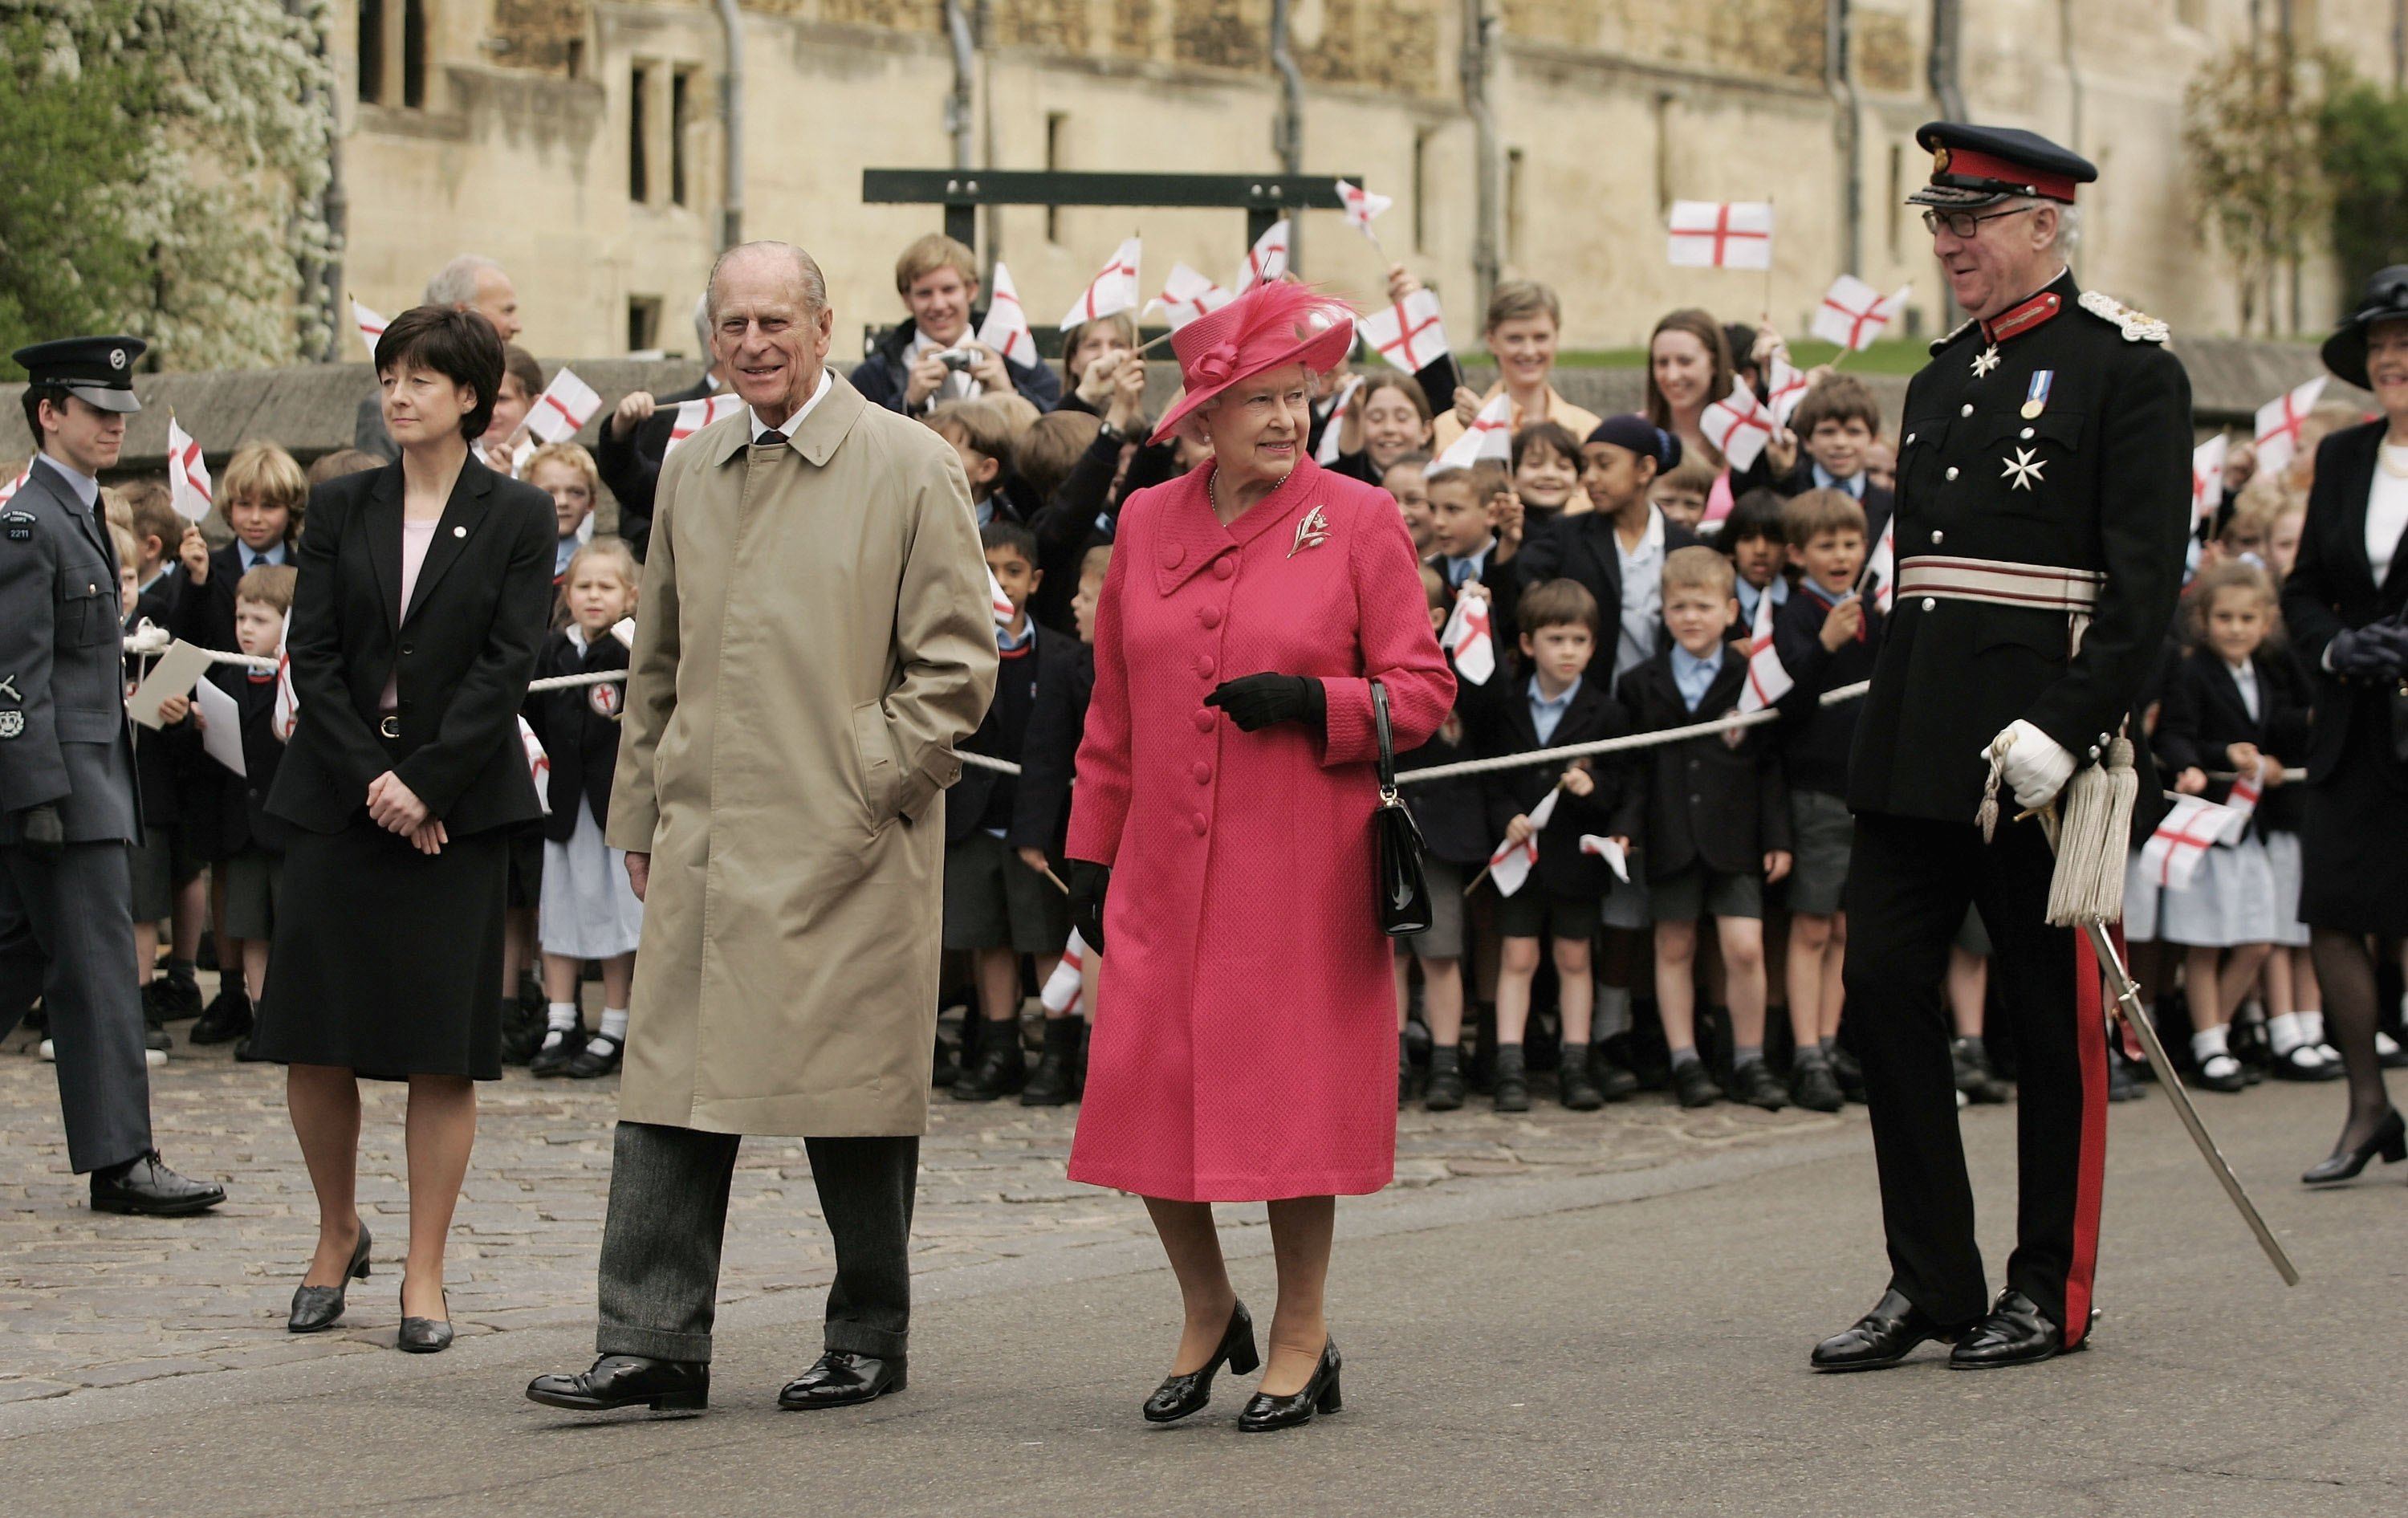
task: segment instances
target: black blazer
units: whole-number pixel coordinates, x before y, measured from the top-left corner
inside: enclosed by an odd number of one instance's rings
[[[239,711],[245,774],[239,778],[211,763],[220,779],[217,850],[213,857],[228,858],[248,849],[281,854],[293,833],[292,824],[268,813],[265,808],[286,747],[273,734],[276,682],[273,678],[254,679],[251,671],[236,666],[213,665],[207,677],[234,698]]]
[[[2404,535],[2381,585],[2375,583],[2365,544],[2366,517],[2386,422],[2380,420],[2330,435],[2317,451],[2315,473],[2296,561],[2282,589],[2282,610],[2297,656],[2313,672],[2315,715],[2306,757],[2311,783],[2321,783],[2330,775],[2358,723],[2383,728],[2387,742],[2387,680],[2345,680],[2323,668],[2326,650],[2337,633],[2401,615],[2408,601],[2408,535]]]
[[[1487,811],[1487,787],[1482,776],[1470,775],[1403,786],[1399,793],[1421,833],[1426,853],[1442,861],[1475,868],[1484,864],[1502,835],[1491,833]],[[1462,716],[1463,701],[1459,693],[1455,710],[1425,745],[1396,756],[1399,774],[1480,757],[1469,723]],[[1512,669],[1500,664],[1490,683],[1512,680]],[[1457,692],[1480,689],[1457,676]]]
[[[2286,764],[2304,752],[2309,728],[2307,680],[2286,650],[2269,643],[2252,660],[2258,678],[2260,718],[2251,718],[2230,670],[2213,651],[2194,651],[2172,670],[2163,695],[2154,739],[2163,777],[2170,785],[2182,769],[2196,767],[2211,774],[2230,769],[2226,749],[2236,742],[2248,742]],[[2295,832],[2300,807],[2295,787],[2280,786],[2263,791],[2252,826]],[[2228,798],[2232,782],[2210,780],[2204,795],[2220,804]]]
[[[1001,695],[991,703],[979,729],[962,744],[963,751],[1024,764],[1046,687],[1068,682],[1083,644],[1034,622],[1035,646],[1025,660],[1003,660],[999,680],[1010,676],[1014,667],[1025,668],[1035,683],[1019,752],[1009,752],[1001,731]],[[1026,789],[1026,776],[1014,778],[976,765],[964,765],[961,776],[945,795],[947,842],[958,841],[972,835],[999,785],[1010,785],[1006,838],[1017,848],[1022,841],[1010,836],[1018,819],[1020,791]],[[1052,839],[1030,840],[1030,847],[1051,847]],[[1058,804],[1067,815],[1066,796]],[[1088,688],[1092,690],[1092,657]]]
[[[244,573],[242,546],[238,540],[219,547],[209,554],[209,575],[206,584],[194,584],[179,569],[174,577],[179,585],[168,609],[168,620],[162,623],[176,637],[213,651],[233,651],[236,647],[235,626],[237,586]],[[286,564],[298,564],[297,549],[288,544]]]
[[[1526,537],[1512,564],[1518,571],[1518,584],[1522,591],[1557,577],[1571,579],[1586,586],[1598,601],[1600,615],[1599,661],[1611,668],[1620,634],[1621,571],[1612,516],[1597,510],[1556,518],[1539,533]],[[1700,542],[1693,533],[1668,519],[1665,523],[1664,554]],[[1656,652],[1670,646],[1658,623]],[[1499,625],[1512,614],[1512,609],[1498,609]]]
[[[551,810],[542,821],[542,836],[554,842],[567,843],[576,833],[578,808],[590,807],[597,826],[607,826],[610,792],[618,752],[624,685],[606,684],[540,691],[527,695],[523,713],[544,748],[549,763],[547,798]],[[533,677],[538,679],[628,668],[629,650],[607,631],[580,653],[564,628],[549,633],[538,653]]]
[[[648,550],[659,471],[666,452],[679,406],[687,401],[706,398],[712,394],[707,377],[674,394],[657,396],[654,413],[622,438],[615,434],[609,412],[603,415],[594,453],[598,472],[619,506],[618,534],[640,564]]]
[[[1652,880],[1669,879],[1700,861],[1713,870],[1761,879],[1764,853],[1791,850],[1786,788],[1771,737],[1762,726],[1745,729],[1736,749],[1715,734],[1642,750],[1650,767],[1643,837],[1647,876]],[[1694,714],[1684,706],[1672,673],[1669,649],[1624,673],[1617,693],[1637,731],[1658,731],[1713,719],[1734,710],[1744,681],[1746,662],[1740,651],[1727,648],[1721,668]]]
[[[1490,592],[1492,635],[1498,655],[1498,672],[1492,681],[1521,666],[1518,621],[1515,613],[1522,583],[1517,566],[1519,557],[1500,561],[1497,556],[1498,545],[1493,543],[1475,579]],[[1423,566],[1436,571],[1443,580],[1449,579],[1449,563],[1444,552],[1435,552],[1423,559]],[[1611,648],[1604,651],[1610,665]]]
[[[1861,635],[1832,651],[1824,647],[1820,637],[1829,609],[1813,592],[1799,586],[1773,616],[1774,647],[1793,687],[1776,705],[1783,718],[1772,729],[1782,754],[1785,782],[1792,787],[1844,798],[1860,698],[1827,707],[1819,699],[1826,691],[1870,679],[1883,631],[1883,616],[1869,597],[1865,601]]]
[[[1554,894],[1584,898],[1602,898],[1614,884],[1611,870],[1601,858],[1579,852],[1582,834],[1635,837],[1644,793],[1627,759],[1606,754],[1589,761],[1596,789],[1585,798],[1564,793],[1541,836],[1533,883]],[[1593,669],[1579,687],[1551,737],[1541,744],[1528,708],[1529,677],[1499,671],[1486,685],[1458,684],[1458,712],[1481,757],[1529,752],[1620,737],[1631,731],[1629,717]],[[1565,766],[1554,763],[1502,769],[1481,776],[1488,839],[1478,859],[1482,864],[1502,840],[1512,817],[1528,814],[1558,782]]]
[[[557,529],[550,498],[531,486],[500,478],[471,455],[462,469],[432,539],[407,609],[400,602],[404,468],[401,462],[326,481],[312,491],[287,649],[301,713],[268,800],[271,813],[317,833],[340,832],[365,808],[366,787],[390,769],[456,835],[539,817],[540,809],[515,725],[547,625]],[[389,676],[397,678],[397,738],[380,738],[379,701]]]
[[[1895,508],[1891,491],[1868,480],[1859,499],[1866,518],[1866,547],[1868,553],[1878,540]],[[1788,475],[1776,481],[1771,488],[1784,498],[1794,497],[1815,488],[1813,460],[1802,458]]]
[[[1034,847],[1063,857],[1076,758],[1095,682],[1094,648],[1067,637],[1050,638],[1040,623],[1037,691],[1020,757],[1023,769],[1014,789],[1013,807],[1006,840],[1013,848]],[[1058,662],[1049,658],[1048,641],[1068,649]],[[965,766],[964,781],[972,766]]]

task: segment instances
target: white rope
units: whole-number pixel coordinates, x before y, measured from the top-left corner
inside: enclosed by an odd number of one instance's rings
[[[627,678],[627,670],[612,669],[546,678],[531,681],[526,688],[530,693],[621,681]],[[260,672],[274,672],[280,664],[276,658],[220,651],[203,650],[211,663],[235,666]],[[155,649],[137,645],[135,639],[128,638],[128,652],[148,655],[164,652],[164,646]]]

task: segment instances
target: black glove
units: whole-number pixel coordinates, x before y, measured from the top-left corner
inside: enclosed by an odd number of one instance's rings
[[[45,855],[54,855],[63,850],[64,841],[62,817],[55,804],[41,804],[21,812],[20,834],[22,845]]]
[[[1224,682],[1206,697],[1205,705],[1221,708],[1241,730],[1252,733],[1280,721],[1306,722],[1317,730],[1326,729],[1326,693],[1321,681],[1312,678],[1263,673]]]
[[[1099,953],[1104,950],[1103,915],[1111,873],[1111,867],[1091,862],[1072,860],[1068,862],[1068,907],[1071,924],[1084,941]]]
[[[2328,648],[2328,664],[2333,672],[2346,677],[2386,680],[2398,677],[2408,665],[2408,629],[2389,622],[2379,622],[2361,628],[2345,629],[2334,635]]]

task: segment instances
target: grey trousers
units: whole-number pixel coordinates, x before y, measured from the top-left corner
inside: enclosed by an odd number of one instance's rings
[[[725,1216],[739,1136],[624,1122],[617,1124],[609,1212],[600,1261],[597,1353],[709,1362]],[[823,1211],[834,1240],[838,1269],[827,1298],[824,1346],[828,1350],[892,1359],[907,1350],[910,1310],[909,1237],[916,1189],[918,1137],[807,1138],[805,1143]]]
[[[134,962],[129,854],[123,842],[68,842],[53,854],[24,846],[0,846],[0,1038],[14,1029],[38,995],[49,1018],[71,1168],[79,1175],[136,1158],[152,1147],[143,1014]]]

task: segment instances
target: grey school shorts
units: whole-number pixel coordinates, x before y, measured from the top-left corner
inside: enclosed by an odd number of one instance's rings
[[[239,939],[272,940],[274,934],[276,893],[280,880],[282,856],[251,847],[217,866],[225,885],[224,917],[219,927],[228,937]]]
[[[1499,898],[1496,910],[1496,927],[1499,938],[1592,940],[1601,921],[1600,903],[1598,897],[1568,895],[1547,891],[1531,881],[1513,895]]]
[[[1006,948],[1026,954],[1059,954],[1064,949],[1069,931],[1068,898],[1054,883],[1023,863],[1004,840],[982,829],[946,847],[944,862],[942,948],[953,952]]]
[[[1841,911],[1853,845],[1853,818],[1843,799],[1821,792],[1791,791],[1789,802],[1793,845],[1793,868],[1787,880],[1786,906],[1794,913],[1826,916]]]
[[[136,924],[156,923],[172,915],[177,889],[195,878],[206,863],[194,856],[179,823],[145,825],[143,842],[129,845],[129,865],[132,886],[131,917]]]
[[[1762,915],[1762,881],[1756,875],[1716,871],[1698,862],[1670,877],[1651,880],[1649,887],[1655,922],[1693,922],[1707,914],[1719,918],[1760,919]]]
[[[1431,926],[1423,933],[1396,939],[1398,954],[1409,953],[1429,959],[1460,958],[1466,951],[1465,897],[1466,870],[1463,866],[1425,854],[1422,861],[1431,903]]]

